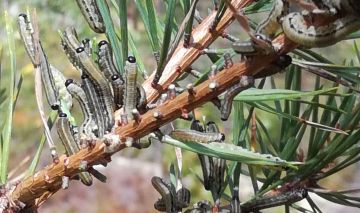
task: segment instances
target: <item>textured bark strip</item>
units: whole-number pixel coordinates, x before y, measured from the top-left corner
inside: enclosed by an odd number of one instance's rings
[[[190,44],[188,48],[183,48],[183,41],[178,46],[169,62],[165,67],[161,78],[159,82],[160,88],[152,89],[151,83],[154,77],[154,73],[145,81],[143,86],[146,92],[147,92],[146,96],[149,104],[153,101],[159,96],[161,91],[165,89],[184,72],[186,68],[192,64],[200,55],[201,51],[205,48],[220,36],[225,29],[234,19],[230,10],[226,10],[221,20],[214,31],[209,32],[210,25],[211,26],[216,14],[216,11],[214,11],[206,18],[202,21],[200,25],[193,30],[192,35],[193,40]],[[233,0],[232,2],[233,6],[237,9],[243,8],[253,2],[253,0]]]

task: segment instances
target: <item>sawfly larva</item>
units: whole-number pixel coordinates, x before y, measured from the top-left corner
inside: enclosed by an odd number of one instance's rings
[[[152,176],[151,182],[153,186],[160,194],[162,198],[155,202],[154,207],[159,211],[173,212],[173,200],[174,200],[172,192],[170,183],[166,182],[161,178],[156,176],[154,176],[153,178]]]
[[[89,77],[95,87],[95,91],[99,99],[99,102],[102,108],[105,120],[105,131],[110,132],[114,124],[114,105],[110,87],[107,81],[100,71],[99,71],[94,63],[90,57],[86,53],[82,47],[76,48],[77,55],[79,59],[79,67],[81,67],[82,71],[86,73]]]
[[[242,91],[246,90],[247,89],[253,85],[254,81],[253,77],[243,76],[242,77],[240,81],[240,82],[233,86],[228,89],[225,94],[224,97],[221,107],[220,111],[221,113],[221,120],[226,121],[228,118],[231,112],[232,104],[234,97]]]
[[[119,83],[123,84],[125,82],[124,81],[118,70],[116,68],[113,61],[113,54],[111,46],[107,41],[103,40],[104,41],[100,41],[98,45],[98,64],[100,69],[104,74],[105,78],[108,79],[109,82],[111,82],[113,74],[114,75],[118,75],[119,81],[118,79]]]
[[[269,14],[266,19],[261,22],[258,26],[256,30],[256,34],[262,34],[268,36],[269,38],[273,38],[274,37],[276,32],[281,28],[280,19],[289,13],[289,4],[287,0],[275,0]]]
[[[78,152],[79,148],[75,142],[73,137],[71,133],[70,126],[67,116],[65,113],[59,113],[59,117],[56,124],[58,134],[61,141],[66,151],[67,156],[70,156]],[[92,185],[92,179],[91,175],[87,172],[81,172],[77,175],[79,175],[80,179],[83,184],[88,186]]]
[[[204,155],[198,154],[198,156],[201,166],[203,174],[203,181],[204,187],[206,190],[210,190],[212,185],[213,177],[213,160],[211,157]],[[194,120],[191,122],[190,129],[193,130],[203,132],[204,130],[204,129],[199,120]]]
[[[103,110],[99,102],[99,99],[95,90],[94,86],[90,80],[88,75],[83,73],[81,77],[82,81],[82,86],[81,86],[84,91],[89,104],[89,108],[90,110],[93,114],[95,118],[97,127],[97,131],[94,131],[95,135],[101,139],[105,132],[104,128],[105,122],[104,124]]]
[[[95,139],[96,137],[94,133],[95,132],[97,132],[97,127],[95,117],[92,111],[91,110],[89,102],[83,89],[71,79],[67,79],[69,80],[66,80],[65,85],[67,89],[70,93],[78,102],[80,106],[84,119],[80,127],[80,140],[89,139]]]
[[[360,21],[359,16],[355,16],[350,14],[336,20],[324,26],[314,27],[316,26],[307,26],[303,15],[293,12],[295,13],[291,13],[284,18],[282,22],[282,27],[285,34],[288,38],[294,42],[299,44],[305,47],[323,47],[332,45],[344,39],[347,35],[360,29]]]
[[[271,196],[266,196],[258,198],[251,202],[251,201],[242,205],[241,206],[242,210],[246,212],[254,212],[259,210],[273,207],[287,204],[288,205],[299,201],[307,197],[307,190],[303,188],[299,188],[295,189],[291,189],[290,191],[284,192],[280,192],[280,194]]]
[[[183,130],[177,129],[179,130],[173,130],[170,134],[171,137],[177,140],[185,142],[194,142],[205,143],[216,142],[220,142],[225,140],[225,135],[221,133],[206,133],[193,130],[187,130],[189,129]]]
[[[114,102],[116,106],[116,109],[120,109],[124,104],[124,85],[122,81],[119,76],[120,76],[119,74],[115,74],[111,76],[111,84],[113,89],[114,97]]]
[[[278,73],[282,71],[288,66],[292,63],[292,58],[288,55],[280,55],[278,59],[277,59],[273,62],[270,65],[259,72],[257,73],[253,76],[255,79],[262,78]]]
[[[137,75],[136,64],[136,60],[134,56],[129,56],[125,66],[125,83],[124,104],[124,111],[128,116],[128,118],[132,119],[131,111],[136,108],[137,96]]]
[[[105,26],[104,21],[97,4],[96,1],[97,0],[78,0],[76,1],[85,19],[93,31],[97,33],[104,33],[105,31]]]

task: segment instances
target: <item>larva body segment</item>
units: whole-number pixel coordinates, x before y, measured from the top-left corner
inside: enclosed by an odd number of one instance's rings
[[[211,170],[212,174],[211,176],[213,180],[212,181],[211,185],[213,190],[212,191],[218,194],[216,195],[219,196],[220,196],[224,182],[226,165],[226,160],[219,158],[212,158],[213,165],[213,169]],[[213,122],[211,121],[206,124],[206,132],[209,133],[219,133],[219,129],[217,125]],[[223,141],[218,141],[221,143],[223,143]],[[220,199],[220,197],[217,198]]]
[[[95,87],[95,91],[99,99],[99,102],[102,108],[102,112],[104,113],[105,121],[105,131],[110,131],[114,124],[114,105],[110,87],[107,81],[100,71],[99,71],[94,63],[91,59],[86,53],[83,48],[79,47],[76,51],[79,58],[79,65],[82,69],[89,77]]]
[[[55,82],[51,68],[44,51],[40,41],[35,41],[39,43],[34,44],[33,31],[32,25],[26,14],[20,14],[18,17],[18,24],[20,35],[22,39],[25,46],[26,51],[33,65],[40,68],[42,84],[45,91],[47,101],[50,106],[53,110],[57,110],[59,108],[60,104],[58,97],[58,91],[56,87]],[[38,61],[35,60],[36,55],[38,55]]]
[[[291,13],[283,18],[282,27],[284,32],[289,39],[305,47],[323,47],[332,45],[344,39],[347,35],[360,29],[360,6],[358,0],[326,0],[322,1],[314,1],[314,2],[321,12],[328,15],[336,16],[336,20],[326,25],[316,27],[312,25],[308,26],[303,15],[297,12]]]
[[[233,86],[228,89],[225,94],[224,97],[221,107],[220,111],[221,113],[221,120],[226,121],[228,118],[231,112],[232,104],[234,97],[242,91],[246,90],[247,89],[253,85],[254,81],[253,77],[243,76],[242,77],[240,81],[240,82]]]
[[[106,79],[110,82],[112,81],[112,76],[114,75],[118,75],[119,80],[119,83],[123,84],[125,82],[124,81],[118,70],[116,68],[113,61],[113,54],[111,46],[107,41],[103,40],[104,41],[100,41],[98,45],[98,64],[100,69],[103,73]]]
[[[273,6],[270,12],[268,17],[259,24],[256,30],[256,34],[261,34],[266,35],[270,38],[274,37],[276,32],[281,28],[280,19],[289,13],[289,4],[287,0],[276,0],[273,2]]]
[[[124,94],[125,86],[121,80],[120,79],[119,74],[115,74],[111,76],[111,83],[113,90],[114,97],[114,101],[116,109],[120,109],[124,104]]]
[[[173,199],[174,201],[171,191],[171,185],[163,180],[162,178],[155,176],[153,178],[152,176],[151,182],[153,186],[160,194],[162,198],[157,201],[154,205],[155,208],[159,211],[173,212]]]
[[[97,127],[95,117],[92,111],[91,110],[90,105],[87,98],[85,93],[81,86],[75,83],[72,79],[68,79],[65,84],[67,89],[70,93],[79,103],[84,119],[80,127],[80,140],[89,139],[95,139],[96,137],[94,133],[95,132],[97,132]]]
[[[299,13],[293,13],[288,14],[290,15],[284,17],[282,24],[283,30],[285,34],[288,38],[294,42],[299,44],[305,47],[323,47],[332,45],[338,42],[343,39],[349,34],[356,31],[356,30],[360,29],[360,20],[358,16],[348,15],[342,18],[340,18],[329,24],[324,26],[317,27],[311,26],[307,26],[303,16]]]
[[[20,14],[18,17],[18,25],[19,33],[22,39],[25,46],[25,49],[33,64],[35,64],[35,58],[34,60],[35,53],[33,40],[32,36],[33,30],[32,26],[29,20],[28,21],[28,16],[25,14]]]
[[[189,142],[207,143],[214,142],[220,142],[224,140],[225,139],[225,135],[221,133],[206,133],[193,130],[187,130],[189,129],[182,130],[178,129],[171,132],[170,135],[173,138],[180,141]]]
[[[65,148],[67,156],[71,156],[79,151],[79,148],[75,142],[70,129],[70,124],[65,113],[60,113],[56,125],[58,134],[60,139],[62,143]],[[92,179],[91,175],[87,172],[81,172],[77,175],[79,175],[80,179],[83,184],[88,186],[92,185]]]
[[[94,132],[97,137],[102,138],[102,135],[103,137],[105,130],[105,126],[104,128],[105,123],[103,115],[103,110],[99,102],[99,98],[97,96],[94,85],[93,84],[90,80],[88,75],[84,73],[81,77],[82,81],[82,86],[81,86],[84,91],[89,104],[89,109],[94,115],[97,126],[97,127],[93,129],[97,129],[97,131],[95,130]]]
[[[212,171],[213,171],[213,160],[211,157],[204,155],[198,154],[198,156],[201,166],[203,174],[203,179],[204,187],[206,190],[210,190],[211,188],[213,179],[214,179]],[[204,128],[201,124],[199,120],[193,120],[191,123],[190,129],[193,130],[201,132],[205,131],[204,130]]]
[[[73,104],[72,102],[72,98],[71,94],[67,91],[65,84],[66,79],[62,72],[61,72],[56,68],[50,64],[50,68],[54,81],[55,87],[58,92],[58,98],[60,102],[61,106],[60,106],[63,111],[65,107],[67,111],[71,109]]]
[[[135,57],[131,56],[129,56],[125,66],[125,83],[124,104],[124,111],[127,115],[129,119],[133,119],[133,116],[131,115],[131,111],[136,108],[137,96],[137,76],[136,65],[136,61]]]
[[[97,33],[104,33],[105,31],[105,25],[101,14],[96,2],[96,0],[78,0],[76,1],[85,19],[89,25],[92,30]]]
[[[78,41],[77,34],[74,28],[72,27],[67,27],[63,33],[62,37],[61,38],[61,45],[65,53],[70,61],[73,65],[74,67],[78,68],[79,61],[75,50],[83,45]]]
[[[137,100],[137,104],[136,106],[138,110],[142,112],[143,111],[146,109],[147,101],[146,97],[146,93],[143,87],[141,86],[143,85],[137,84],[137,97],[136,102]]]
[[[241,206],[243,211],[248,212],[252,212],[257,211],[263,209],[270,208],[276,206],[285,205],[285,204],[289,205],[293,203],[297,202],[307,197],[307,190],[303,188],[298,188],[294,189],[290,189],[290,191],[284,192],[280,192],[280,194],[272,196],[266,196],[256,199],[252,202],[250,202],[246,203]]]

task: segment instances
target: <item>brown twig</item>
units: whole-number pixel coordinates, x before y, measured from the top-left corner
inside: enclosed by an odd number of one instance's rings
[[[256,57],[251,60],[240,63],[236,63],[231,67],[220,72],[212,79],[206,81],[194,88],[195,93],[191,93],[185,92],[173,99],[166,102],[155,109],[149,111],[143,115],[141,121],[136,122],[132,121],[128,124],[124,126],[116,128],[115,132],[121,139],[123,143],[126,137],[131,137],[135,139],[145,136],[158,128],[164,124],[181,116],[184,111],[189,112],[217,96],[236,83],[242,75],[253,75],[257,73],[262,69],[270,64],[277,56],[272,55],[265,57]],[[31,177],[26,178],[16,187],[11,196],[12,200],[20,201],[24,203],[29,207],[34,206],[39,206],[53,194],[60,189],[62,176],[66,176],[73,177],[80,171],[79,166],[82,161],[87,161],[89,167],[103,159],[107,159],[112,155],[104,152],[105,144],[98,140],[95,146],[88,149],[84,149],[68,158],[65,165],[66,156],[61,156],[59,164],[52,164],[41,170]],[[162,88],[166,88],[172,82],[198,57],[202,48],[209,45],[233,19],[231,13],[227,11],[215,31],[210,33],[208,30],[212,22],[214,16],[214,12],[207,18],[194,30],[193,34],[195,43],[189,48],[184,48],[181,43],[165,68],[163,76],[159,82]],[[282,46],[279,53],[283,54],[288,52],[295,48],[295,44],[287,40],[282,34],[274,42]],[[144,83],[144,88],[146,89],[149,101],[153,101],[159,94],[158,90],[151,88],[152,77]],[[237,8],[242,7],[251,1],[234,0],[233,5]],[[125,148],[125,144],[121,143],[113,152],[119,151]],[[210,82],[216,82],[216,88],[209,88]],[[157,118],[153,117],[154,112],[158,112],[161,116]],[[180,70],[175,68],[180,66]]]

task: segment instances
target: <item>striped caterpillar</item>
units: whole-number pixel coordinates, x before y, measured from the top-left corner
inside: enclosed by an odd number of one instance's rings
[[[151,180],[153,187],[160,193],[161,197],[158,201],[156,201],[154,205],[155,209],[159,211],[174,212],[181,212],[183,208],[185,208],[189,206],[190,200],[190,191],[187,189],[183,187],[181,188],[177,191],[173,188],[171,184],[160,177],[154,176]]]
[[[56,124],[57,130],[59,137],[65,148],[67,156],[73,155],[79,151],[79,149],[71,133],[70,126],[67,116],[65,113],[60,113]],[[91,175],[87,172],[80,172],[79,175],[80,179],[83,184],[88,186],[92,185],[92,179]]]
[[[185,130],[176,129],[178,130],[173,130],[170,134],[171,137],[177,140],[187,142],[197,142],[202,143],[219,142],[224,141],[225,137],[225,135],[221,133],[206,132],[206,133],[193,130],[183,129]]]
[[[94,114],[93,113],[90,107],[90,105],[83,89],[71,79],[67,79],[69,80],[66,80],[65,85],[67,89],[74,98],[78,101],[84,117],[84,120],[80,127],[80,141],[84,140],[85,139],[95,139],[96,137],[94,133],[95,132],[97,132],[97,127]]]
[[[42,83],[46,94],[47,101],[53,110],[57,110],[59,108],[60,104],[58,96],[59,96],[58,91],[56,88],[55,82],[52,70],[46,56],[40,41],[36,44],[34,42],[32,25],[26,14],[20,14],[18,17],[18,24],[20,35],[22,39],[25,46],[26,51],[32,62],[35,67],[40,67]],[[35,58],[35,54],[39,54],[39,62],[36,62]],[[36,46],[38,49],[36,50]]]
[[[318,26],[308,25],[305,20],[306,19],[305,14],[297,12],[290,13],[280,20],[284,34],[291,40],[305,47],[323,47],[332,45],[344,39],[347,35],[360,29],[360,8],[358,0],[314,0],[313,2],[317,8],[310,12],[310,14],[319,14],[336,18],[334,21],[326,25]],[[280,0],[275,1],[280,3]]]
[[[237,84],[233,86],[227,90],[224,96],[224,99],[222,103],[220,111],[221,113],[221,120],[226,121],[230,115],[232,106],[233,98],[242,91],[243,91],[251,87],[254,83],[254,78],[252,77],[246,76],[242,76],[238,84]]]
[[[105,116],[105,122],[104,131],[111,131],[111,129],[114,124],[114,116],[113,114],[115,110],[112,96],[110,87],[107,81],[100,71],[99,71],[94,63],[90,57],[86,53],[84,47],[80,47],[76,49],[76,50],[79,61],[79,67],[81,67],[81,71],[88,75],[95,88],[95,91],[99,99],[100,104],[102,109],[101,111]]]
[[[96,2],[96,0],[76,0],[77,3],[84,17],[92,30],[97,33],[104,33],[105,31],[105,27],[102,15],[101,15],[100,11]]]
[[[297,189],[292,189],[289,191],[281,193],[277,195],[271,196],[265,196],[254,200],[254,201],[241,205],[241,210],[245,212],[252,212],[257,211],[259,210],[273,207],[287,204],[288,205],[299,201],[307,197],[307,190],[303,188],[295,188]]]

